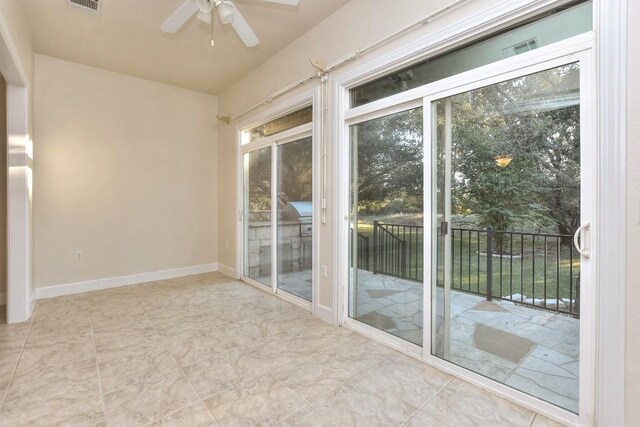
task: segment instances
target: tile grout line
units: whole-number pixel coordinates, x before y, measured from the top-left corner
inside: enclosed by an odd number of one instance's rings
[[[447,383],[438,390],[432,397],[427,400],[427,402],[420,406],[413,405],[412,403],[401,397],[401,401],[402,400],[416,407],[416,411],[412,412],[410,416],[404,421],[399,426],[403,426],[407,423],[416,415],[421,411],[423,407],[427,405],[438,393],[452,381],[451,378]],[[390,358],[391,359],[394,354],[390,354],[389,356],[385,356],[381,361],[375,364],[359,373],[363,375],[369,371],[373,370],[376,367],[388,361],[391,362]],[[368,379],[383,389],[388,393],[397,394],[392,390],[391,390],[385,386],[375,381],[375,379]],[[397,352],[401,354],[403,353]]]
[[[156,335],[161,341],[163,346],[169,355],[173,358],[177,365],[178,369],[183,377],[188,383],[202,404],[208,412],[214,421],[217,426],[220,426],[217,420],[200,395],[184,371],[182,366],[175,358],[168,349],[167,345],[163,338],[158,332],[153,322],[149,318],[144,308],[140,303],[136,296],[134,294],[134,298],[136,302],[141,309],[145,317],[150,324]],[[172,414],[178,412],[183,409],[192,405],[189,405],[172,412]],[[162,417],[159,417],[154,420],[150,421],[149,425],[154,422],[162,419]],[[202,316],[199,312],[198,315],[202,317]]]
[[[163,371],[154,375],[136,381],[120,387],[110,390],[105,394],[110,394],[141,383],[150,379],[163,375],[169,371]],[[157,331],[156,331],[152,321],[146,315],[143,308],[141,306],[142,313],[151,326],[154,335],[159,337],[168,354],[176,361],[176,365],[179,369],[180,366],[177,361],[170,352],[166,349],[166,345],[164,341]],[[189,365],[203,361],[214,356],[210,355],[202,359],[200,359],[189,364]],[[82,368],[75,368],[66,372],[71,372]],[[176,369],[175,367],[170,369]]]
[[[39,305],[36,305],[36,308],[31,319],[29,321],[29,326],[21,347],[17,362],[16,362],[6,389],[2,397],[0,404],[0,412],[3,410],[7,395],[8,395],[12,385],[19,365],[25,350],[27,340],[30,334],[38,311]]]
[[[103,388],[102,381],[100,373],[99,362],[97,352],[97,347],[94,330],[94,321],[93,316],[90,305],[88,303],[89,307],[90,325],[92,337],[93,345],[96,367],[96,372],[98,377],[98,381],[100,394],[100,399],[102,404],[103,414],[105,422],[105,426],[109,424],[108,421],[106,407],[105,396]]]
[[[440,388],[437,392],[422,405],[416,413],[416,414],[420,411],[422,411],[426,413],[430,416],[436,419],[446,425],[450,425],[449,424],[441,420],[437,417],[425,410],[426,406],[430,403],[447,387],[457,378],[452,376],[447,382],[447,383]]]
[[[296,414],[300,412],[306,407],[312,411],[323,420],[332,426],[337,427],[314,409],[313,404],[321,400],[326,396],[328,396],[331,392],[325,394],[315,402],[311,403],[303,398],[299,398],[302,403],[302,408],[295,410],[278,420],[279,424]],[[289,387],[275,375],[271,373],[265,373],[271,376],[278,383],[284,387],[292,393],[297,396],[296,392]]]

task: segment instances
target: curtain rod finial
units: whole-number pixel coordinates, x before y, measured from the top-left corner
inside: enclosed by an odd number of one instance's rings
[[[230,117],[228,116],[223,116],[217,115],[217,119],[223,122],[228,125],[230,124]]]

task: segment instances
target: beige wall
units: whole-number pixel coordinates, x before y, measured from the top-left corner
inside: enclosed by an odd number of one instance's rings
[[[6,83],[2,75],[0,75],[0,246],[0,304],[6,303],[7,279],[7,150],[6,95]]]
[[[214,263],[217,257],[216,165],[217,137],[217,97],[37,55],[35,65],[34,226],[34,279],[36,287],[41,287]],[[75,251],[84,251],[84,260],[75,261]]]
[[[640,426],[640,261],[640,195],[640,101],[640,50],[638,46],[640,42],[640,28],[637,24],[640,20],[640,1],[630,0],[629,4],[628,67],[628,84],[627,165],[627,280],[626,303],[627,328],[626,335],[627,353],[626,357],[627,371],[627,393],[626,397],[627,421],[628,426]]]

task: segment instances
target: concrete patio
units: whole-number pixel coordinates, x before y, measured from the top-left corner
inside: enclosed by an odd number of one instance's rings
[[[545,310],[531,308],[500,300],[487,301],[483,297],[455,291],[451,292],[451,314],[449,346],[447,359],[454,363],[574,412],[578,411],[579,319]],[[362,322],[422,346],[423,334],[423,284],[358,270],[358,282],[356,300],[351,302],[351,316]],[[438,356],[445,357],[444,337],[443,293],[439,292],[435,347]]]
[[[311,302],[312,300],[312,269],[301,270],[301,271],[279,274],[278,279],[278,289]],[[259,277],[255,279],[268,286],[271,286],[271,279],[270,275],[265,277]]]

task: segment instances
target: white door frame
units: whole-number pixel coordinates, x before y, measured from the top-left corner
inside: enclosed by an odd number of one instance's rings
[[[7,232],[7,312],[7,323],[14,323],[26,321],[31,317],[35,306],[32,272],[32,185],[33,153],[30,117],[30,81],[18,54],[15,42],[9,32],[5,17],[0,15],[0,70],[7,84]]]
[[[595,338],[597,329],[595,322],[596,299],[598,282],[595,268],[599,254],[595,230],[599,227],[597,211],[598,195],[594,171],[597,170],[597,141],[593,118],[595,114],[593,68],[594,60],[593,48],[587,44],[577,43],[578,51],[542,61],[532,57],[529,65],[501,66],[495,67],[494,75],[470,83],[460,84],[454,76],[424,96],[425,173],[424,177],[425,199],[425,207],[424,212],[425,224],[433,218],[433,199],[432,190],[434,182],[432,135],[432,105],[434,101],[493,84],[572,63],[580,63],[581,187],[581,223],[589,222],[593,225],[590,234],[591,258],[581,257],[580,361],[580,389],[579,416],[531,397],[480,375],[474,375],[470,371],[431,354],[433,307],[432,295],[433,253],[433,230],[424,232],[424,268],[425,285],[424,302],[425,312],[423,357],[427,363],[479,384],[536,411],[542,411],[554,419],[582,425],[592,425],[594,421]],[[540,55],[543,59],[549,55]]]
[[[596,100],[597,114],[594,119],[599,148],[597,169],[599,173],[597,180],[599,203],[597,208],[600,217],[609,219],[602,223],[593,237],[598,239],[600,254],[597,270],[600,281],[607,281],[607,292],[598,293],[596,314],[598,335],[597,340],[595,391],[596,396],[595,425],[625,425],[625,337],[626,237],[626,141],[627,7],[627,0],[594,0],[594,28],[596,35],[596,59],[594,80],[597,84]],[[344,261],[347,257],[349,201],[343,190],[349,182],[348,139],[345,122],[349,112],[349,89],[476,39],[567,2],[563,0],[511,0],[489,8],[467,19],[427,35],[342,74],[334,79],[334,97],[337,107],[332,118],[335,124],[332,151],[336,153],[335,163],[338,173],[334,186],[336,253],[334,259],[336,265],[334,281],[334,320],[336,324],[343,323],[348,309],[346,295],[343,291],[348,282],[349,273]],[[386,334],[367,326],[354,323],[353,328],[411,355],[413,350],[397,343]]]
[[[596,293],[582,296],[590,304],[581,313],[581,358],[587,363],[581,363],[581,387],[581,417],[526,394],[430,355],[430,316],[425,315],[424,336],[425,349],[421,348],[350,318],[346,307],[348,303],[348,252],[349,202],[349,159],[340,162],[340,212],[344,217],[344,221],[340,221],[338,246],[341,251],[339,268],[340,274],[339,280],[345,285],[340,289],[341,324],[382,342],[485,389],[489,390],[516,403],[560,421],[585,425],[594,424],[594,399],[595,333]],[[591,95],[596,92],[594,50],[596,38],[594,32],[589,32],[513,57],[466,72],[405,92],[394,95],[344,112],[342,118],[343,126],[339,136],[340,152],[348,154],[349,126],[361,122],[419,106],[424,106],[424,113],[429,115],[430,104],[424,104],[430,99],[438,99],[464,88],[471,88],[505,80],[517,76],[577,61],[581,62],[581,87],[590,88],[581,90],[581,105],[596,107]],[[590,153],[582,164],[583,189],[596,188],[597,153]],[[595,111],[581,109],[582,138],[595,138]],[[425,284],[430,264],[431,242],[425,229],[425,257]],[[591,204],[588,209],[592,222],[597,224],[597,196],[590,195]],[[430,154],[425,150],[425,174],[430,173]],[[595,275],[595,263],[591,262],[584,267],[589,275]],[[430,292],[425,292],[424,308],[432,307]],[[591,232],[592,248],[597,246],[598,234]],[[431,217],[430,207],[425,202],[425,220]],[[429,128],[424,128],[425,141],[430,140]],[[425,177],[425,190],[431,177]],[[588,143],[584,146],[596,147],[597,143]]]
[[[237,272],[237,278],[251,285],[310,311],[314,314],[318,312],[319,298],[319,240],[321,209],[319,201],[321,192],[321,184],[319,163],[321,158],[321,145],[319,141],[321,107],[320,102],[320,87],[314,87],[275,105],[264,112],[239,123],[236,129],[237,159],[237,195],[236,200],[238,217],[237,248],[236,258]],[[277,291],[277,268],[278,264],[277,243],[277,216],[272,214],[271,223],[271,262],[272,266],[271,275],[271,289],[258,281],[245,276],[244,271],[245,264],[244,249],[244,223],[246,216],[244,210],[244,154],[263,148],[271,147],[271,183],[272,201],[276,199],[277,183],[277,146],[304,138],[312,136],[313,152],[313,204],[312,231],[313,235],[312,248],[312,301],[310,302],[284,291]],[[313,106],[312,122],[279,133],[253,142],[242,144],[242,134],[244,130],[250,129],[292,112],[309,106]]]

